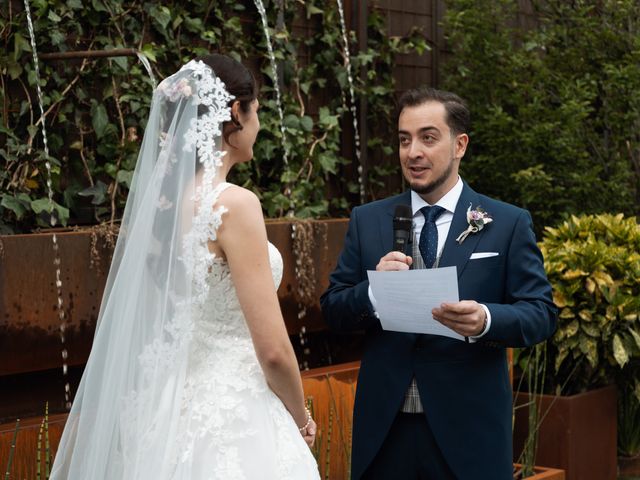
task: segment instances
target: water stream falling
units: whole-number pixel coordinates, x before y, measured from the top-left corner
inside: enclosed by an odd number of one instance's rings
[[[145,68],[149,76],[152,83],[153,90],[155,90],[157,86],[157,82],[155,77],[152,71],[150,63],[148,59],[142,52],[138,51],[136,51],[136,53],[137,57],[142,64]]]
[[[288,169],[288,159],[289,149],[286,137],[284,118],[277,66],[270,35],[265,7],[262,0],[253,0],[260,15],[266,41],[271,66],[274,85],[276,96],[276,101],[280,123],[280,127],[284,152],[283,157],[284,168]],[[291,234],[293,250],[293,254],[295,259],[294,270],[295,277],[298,284],[298,297],[302,299],[304,295],[303,290],[304,288],[301,271],[302,265],[301,253],[296,251],[295,245],[298,236],[296,223],[292,223],[292,229]],[[308,371],[309,365],[307,359],[310,353],[306,336],[306,327],[302,326],[299,335],[299,340],[300,344],[303,349],[303,358],[300,368]],[[295,213],[295,203],[292,198],[291,186],[287,184],[284,191],[285,196],[289,199],[289,209],[287,213],[287,217],[293,217]],[[299,301],[297,305],[298,311],[298,319],[301,320],[305,317],[307,312],[304,303]]]
[[[283,154],[283,160],[285,171],[288,167],[289,146],[286,138],[286,134],[284,122],[284,118],[279,80],[276,61],[272,46],[267,17],[265,8],[262,0],[253,0],[260,15],[267,46],[272,72],[274,86],[276,94],[276,101],[280,124],[280,128],[284,153]],[[285,188],[285,196],[289,198],[290,204],[287,216],[294,216],[295,206],[291,197],[291,189],[288,183]]]
[[[337,2],[340,19],[344,51],[345,65],[349,86],[349,90],[351,102],[350,109],[353,121],[355,150],[358,167],[357,166],[358,175],[360,199],[361,204],[365,203],[366,199],[366,195],[363,176],[363,166],[361,162],[360,137],[359,134],[354,86],[350,56],[349,45],[343,7],[342,0],[336,0]]]
[[[36,84],[38,99],[42,122],[41,122],[47,179],[46,183],[48,191],[48,196],[51,215],[50,218],[50,225],[55,228],[57,221],[54,212],[54,207],[51,168],[46,129],[46,121],[44,113],[43,97],[40,82],[39,58],[38,58],[34,31],[30,9],[28,0],[24,0],[25,10],[27,17],[28,27],[31,43],[36,80]],[[70,393],[70,387],[68,379],[68,366],[67,362],[68,354],[65,341],[66,320],[63,305],[61,271],[61,263],[59,250],[59,246],[55,231],[52,236],[52,240],[54,257],[53,263],[55,268],[57,296],[57,308],[60,324],[59,331],[61,342],[61,349],[65,402],[65,407],[69,410],[71,406]]]

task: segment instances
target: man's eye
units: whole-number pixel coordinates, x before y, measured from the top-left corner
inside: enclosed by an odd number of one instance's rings
[[[423,137],[423,141],[426,143],[434,143],[435,141],[435,137],[431,136],[432,135],[428,135]]]

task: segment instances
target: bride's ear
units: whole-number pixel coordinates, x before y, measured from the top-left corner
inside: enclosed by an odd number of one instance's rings
[[[240,107],[240,102],[237,100],[235,100],[232,105],[231,108],[231,120],[233,124],[237,126],[240,125],[239,119]]]
[[[225,144],[233,148],[238,148],[232,144],[230,140],[231,135],[236,132],[242,130],[242,125],[239,120],[240,108],[240,102],[236,99],[231,106],[230,112],[231,118],[230,122],[225,122],[223,129],[223,139]]]

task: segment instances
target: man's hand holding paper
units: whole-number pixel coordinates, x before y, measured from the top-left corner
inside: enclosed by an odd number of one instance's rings
[[[477,336],[485,330],[487,319],[487,314],[483,306],[472,300],[464,300],[456,303],[444,303],[438,308],[432,309],[433,318],[457,333],[466,337]]]
[[[433,312],[441,308],[443,302],[457,302],[458,298],[457,280],[455,268],[422,270],[409,270],[413,258],[395,250],[382,257],[375,270],[368,272],[371,294],[375,298],[376,310],[383,328],[387,330],[415,333],[426,333],[446,336],[463,340],[463,336],[433,318]],[[447,321],[453,320],[446,316]]]

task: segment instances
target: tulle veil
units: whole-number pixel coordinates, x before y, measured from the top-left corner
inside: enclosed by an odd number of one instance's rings
[[[214,259],[206,247],[210,227],[198,215],[206,208],[213,189],[213,178],[224,154],[221,148],[222,123],[230,120],[229,103],[233,98],[211,68],[201,61],[191,61],[161,83],[154,92],[151,108],[104,293],[91,354],[74,400],[52,469],[51,479],[162,479],[177,476],[188,477],[191,465],[180,458],[184,447],[179,441],[180,418],[190,418],[182,399],[193,325],[192,317],[207,292],[207,284],[199,280]]]

